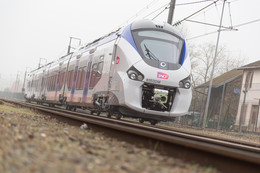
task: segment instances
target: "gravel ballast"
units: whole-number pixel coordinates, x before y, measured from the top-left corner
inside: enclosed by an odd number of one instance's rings
[[[95,172],[118,172],[123,173],[134,172],[142,172],[146,173],[157,172],[195,173],[200,172],[212,173],[219,172],[214,168],[210,167],[203,167],[197,164],[185,163],[184,161],[167,156],[160,155],[158,152],[139,147],[104,135],[104,134],[91,131],[86,124],[79,127],[72,126],[54,119],[47,115],[36,113],[28,109],[21,108],[5,103],[0,106],[0,172],[8,173],[27,172],[55,173],[57,172],[72,173]]]

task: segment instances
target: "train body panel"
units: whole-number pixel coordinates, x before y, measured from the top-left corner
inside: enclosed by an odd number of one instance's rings
[[[31,77],[27,79],[26,97],[37,100],[42,100],[43,102],[68,106],[81,107],[97,111],[109,111],[126,116],[160,121],[173,119],[174,117],[183,115],[187,113],[191,102],[190,75],[190,61],[185,41],[181,35],[172,26],[165,23],[146,20],[133,22],[133,23],[117,31],[99,39],[78,49],[73,53],[65,56],[56,61],[36,70],[31,73]],[[40,81],[36,87],[31,84],[35,81]]]

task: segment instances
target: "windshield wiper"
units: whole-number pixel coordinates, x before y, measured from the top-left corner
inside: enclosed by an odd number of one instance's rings
[[[144,45],[146,53],[147,51],[146,55],[151,59],[153,59],[159,61],[159,59],[149,50],[145,44]]]

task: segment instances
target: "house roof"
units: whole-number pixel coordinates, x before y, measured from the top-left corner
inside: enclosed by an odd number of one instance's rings
[[[258,61],[256,61],[252,63],[246,65],[239,68],[237,69],[240,70],[253,69],[255,69],[260,68],[260,60]]]
[[[216,88],[224,84],[234,80],[240,76],[242,76],[243,72],[242,70],[233,69],[233,70],[227,72],[213,79],[212,83],[212,87],[215,88]],[[195,88],[199,88],[208,87],[210,82],[209,81],[205,83]]]

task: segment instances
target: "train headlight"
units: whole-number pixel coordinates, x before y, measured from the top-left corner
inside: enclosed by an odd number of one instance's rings
[[[140,82],[141,81],[145,78],[141,75],[138,75],[137,78]]]
[[[137,76],[135,72],[129,72],[129,78],[133,80],[136,80],[137,78]]]
[[[188,77],[184,79],[179,82],[179,87],[182,88],[189,89],[191,87],[190,76],[188,76]]]
[[[129,78],[133,80],[142,81],[144,78],[143,74],[136,69],[136,68],[132,66],[127,72]]]
[[[184,83],[184,88],[189,89],[191,85],[189,81],[188,81]]]

